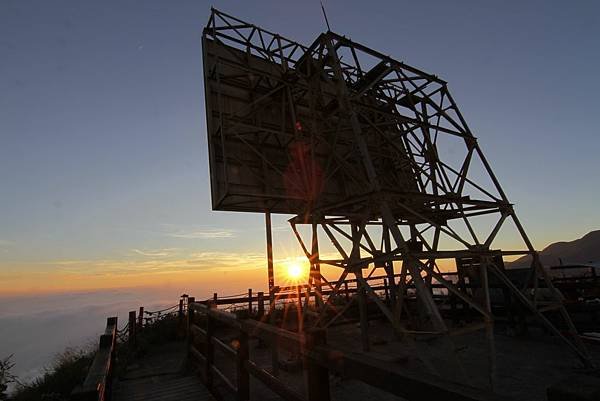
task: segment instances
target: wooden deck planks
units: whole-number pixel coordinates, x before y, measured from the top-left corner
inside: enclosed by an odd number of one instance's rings
[[[170,375],[157,378],[152,378],[136,379],[122,383],[113,396],[113,401],[184,401],[188,400],[203,401],[214,401],[214,398],[198,378],[191,376],[180,376]]]
[[[185,342],[175,342],[152,348],[148,354],[128,366],[127,370],[114,384],[113,401],[185,401],[189,400],[202,401],[214,401],[215,399],[197,377],[184,371],[184,367],[186,356]]]

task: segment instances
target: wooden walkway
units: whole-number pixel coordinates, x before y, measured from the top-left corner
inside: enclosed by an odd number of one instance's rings
[[[113,401],[185,401],[189,400],[202,401],[214,401],[215,399],[201,382],[198,377],[184,371],[184,367],[186,356],[185,342],[176,342],[157,347],[152,347],[151,352],[128,366],[126,373],[114,382]]]

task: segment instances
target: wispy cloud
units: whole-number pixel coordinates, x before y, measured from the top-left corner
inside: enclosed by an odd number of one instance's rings
[[[279,224],[277,225],[273,225],[272,227],[272,231],[279,231],[277,232],[283,231],[287,231],[291,230],[291,229],[289,224]],[[264,230],[264,228],[260,228],[263,230]]]
[[[96,276],[111,275],[145,274],[215,270],[224,271],[232,271],[254,269],[264,266],[266,262],[265,255],[261,253],[213,252],[202,252],[187,254],[176,249],[156,250],[151,251],[135,249],[133,251],[138,257],[131,257],[124,259],[87,260],[59,260],[45,263],[45,265],[51,265],[63,273],[92,275]]]
[[[167,257],[175,255],[178,251],[178,248],[167,248],[152,250],[144,250],[133,248],[135,249],[131,249],[131,251],[139,255],[150,257]]]
[[[199,252],[190,254],[190,259],[193,261],[209,263],[213,266],[240,268],[250,265],[254,267],[258,264],[265,263],[266,259],[265,255],[261,253],[247,252],[243,253],[233,252]]]
[[[197,230],[185,231],[183,230],[165,234],[170,237],[186,239],[216,239],[231,238],[235,237],[235,232],[231,230],[215,229],[207,229],[203,230]]]

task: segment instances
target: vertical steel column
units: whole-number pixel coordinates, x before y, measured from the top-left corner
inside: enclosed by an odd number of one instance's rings
[[[400,318],[400,311],[398,311],[396,307],[397,291],[396,280],[395,282],[393,260],[389,260],[385,262],[385,268],[386,274],[388,278],[389,294],[393,312],[395,314]],[[390,255],[392,250],[391,245],[389,230],[384,224],[382,227],[382,235],[383,239],[384,253]]]
[[[318,239],[318,227],[317,223],[313,222],[312,225],[312,233],[311,262],[311,269],[310,273],[312,276],[315,289],[315,305],[320,305],[321,301],[320,295],[322,291],[321,273],[320,269]],[[308,297],[307,300],[308,303]]]
[[[366,299],[366,290],[364,287],[364,283],[361,265],[354,267],[353,272],[355,276],[357,285],[357,296],[359,311],[362,347],[364,351],[370,351],[370,344],[368,330],[368,313]],[[349,260],[351,264],[354,264],[360,260],[360,245],[362,234],[359,226],[355,223],[351,223],[352,243],[352,249]]]
[[[491,307],[488,270],[490,262],[488,255],[480,257],[480,271],[482,287],[484,291],[484,305],[485,309],[489,314],[484,316],[487,344],[488,344],[488,354],[489,384],[492,391],[496,388],[496,355],[494,333],[494,324]]]
[[[331,397],[330,393],[329,376],[329,371],[327,367],[320,364],[310,355],[311,350],[313,353],[315,348],[326,344],[326,331],[322,330],[315,330],[310,332],[306,333],[306,348],[308,352],[303,355],[304,374],[305,378],[306,396],[306,401],[330,401]]]
[[[298,332],[301,333],[304,331],[304,317],[302,305],[302,296],[301,285],[297,283],[296,287],[296,291],[297,303],[296,307],[298,323]]]

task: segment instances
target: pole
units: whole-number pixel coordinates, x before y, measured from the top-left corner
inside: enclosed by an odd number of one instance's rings
[[[309,354],[312,351],[317,347],[326,344],[326,334],[324,330],[315,330],[306,334],[306,345],[308,353],[303,357],[305,377],[306,393],[306,397],[307,401],[330,401],[329,371],[328,368],[316,362]]]
[[[269,318],[272,325],[275,323],[276,310],[275,309],[274,277],[273,260],[272,237],[272,232],[271,213],[267,210],[265,213],[265,223],[267,247],[267,259],[268,281],[269,298],[270,304],[269,303],[270,314]],[[274,376],[278,375],[279,362],[278,353],[277,342],[273,341],[271,344],[271,350],[272,372]]]
[[[252,297],[252,290],[250,287],[248,290],[248,316],[252,315],[253,306]]]
[[[258,303],[257,314],[259,318],[262,318],[264,314],[264,294],[261,290],[261,292],[258,292],[257,295]]]
[[[267,263],[268,273],[268,286],[270,295],[274,286],[274,278],[273,259],[272,238],[272,234],[271,213],[267,211],[265,214],[266,238],[267,242],[267,259],[268,265]]]
[[[312,275],[315,288],[315,305],[319,305],[321,301],[320,296],[322,292],[322,288],[320,266],[319,258],[318,235],[318,226],[314,221],[312,224],[312,236],[311,259],[311,270],[310,274]],[[306,299],[307,303],[308,303],[308,298]]]
[[[302,301],[301,297],[302,295],[301,286],[298,284],[296,287],[297,304],[298,326],[298,332],[301,333],[303,332],[304,328],[303,322],[304,318],[303,319]]]
[[[129,314],[128,339],[129,345],[133,347],[135,345],[136,327],[136,311],[130,311]]]
[[[142,305],[140,308],[139,306],[138,324],[138,329],[140,329],[141,330],[143,326],[143,322],[144,308]]]

